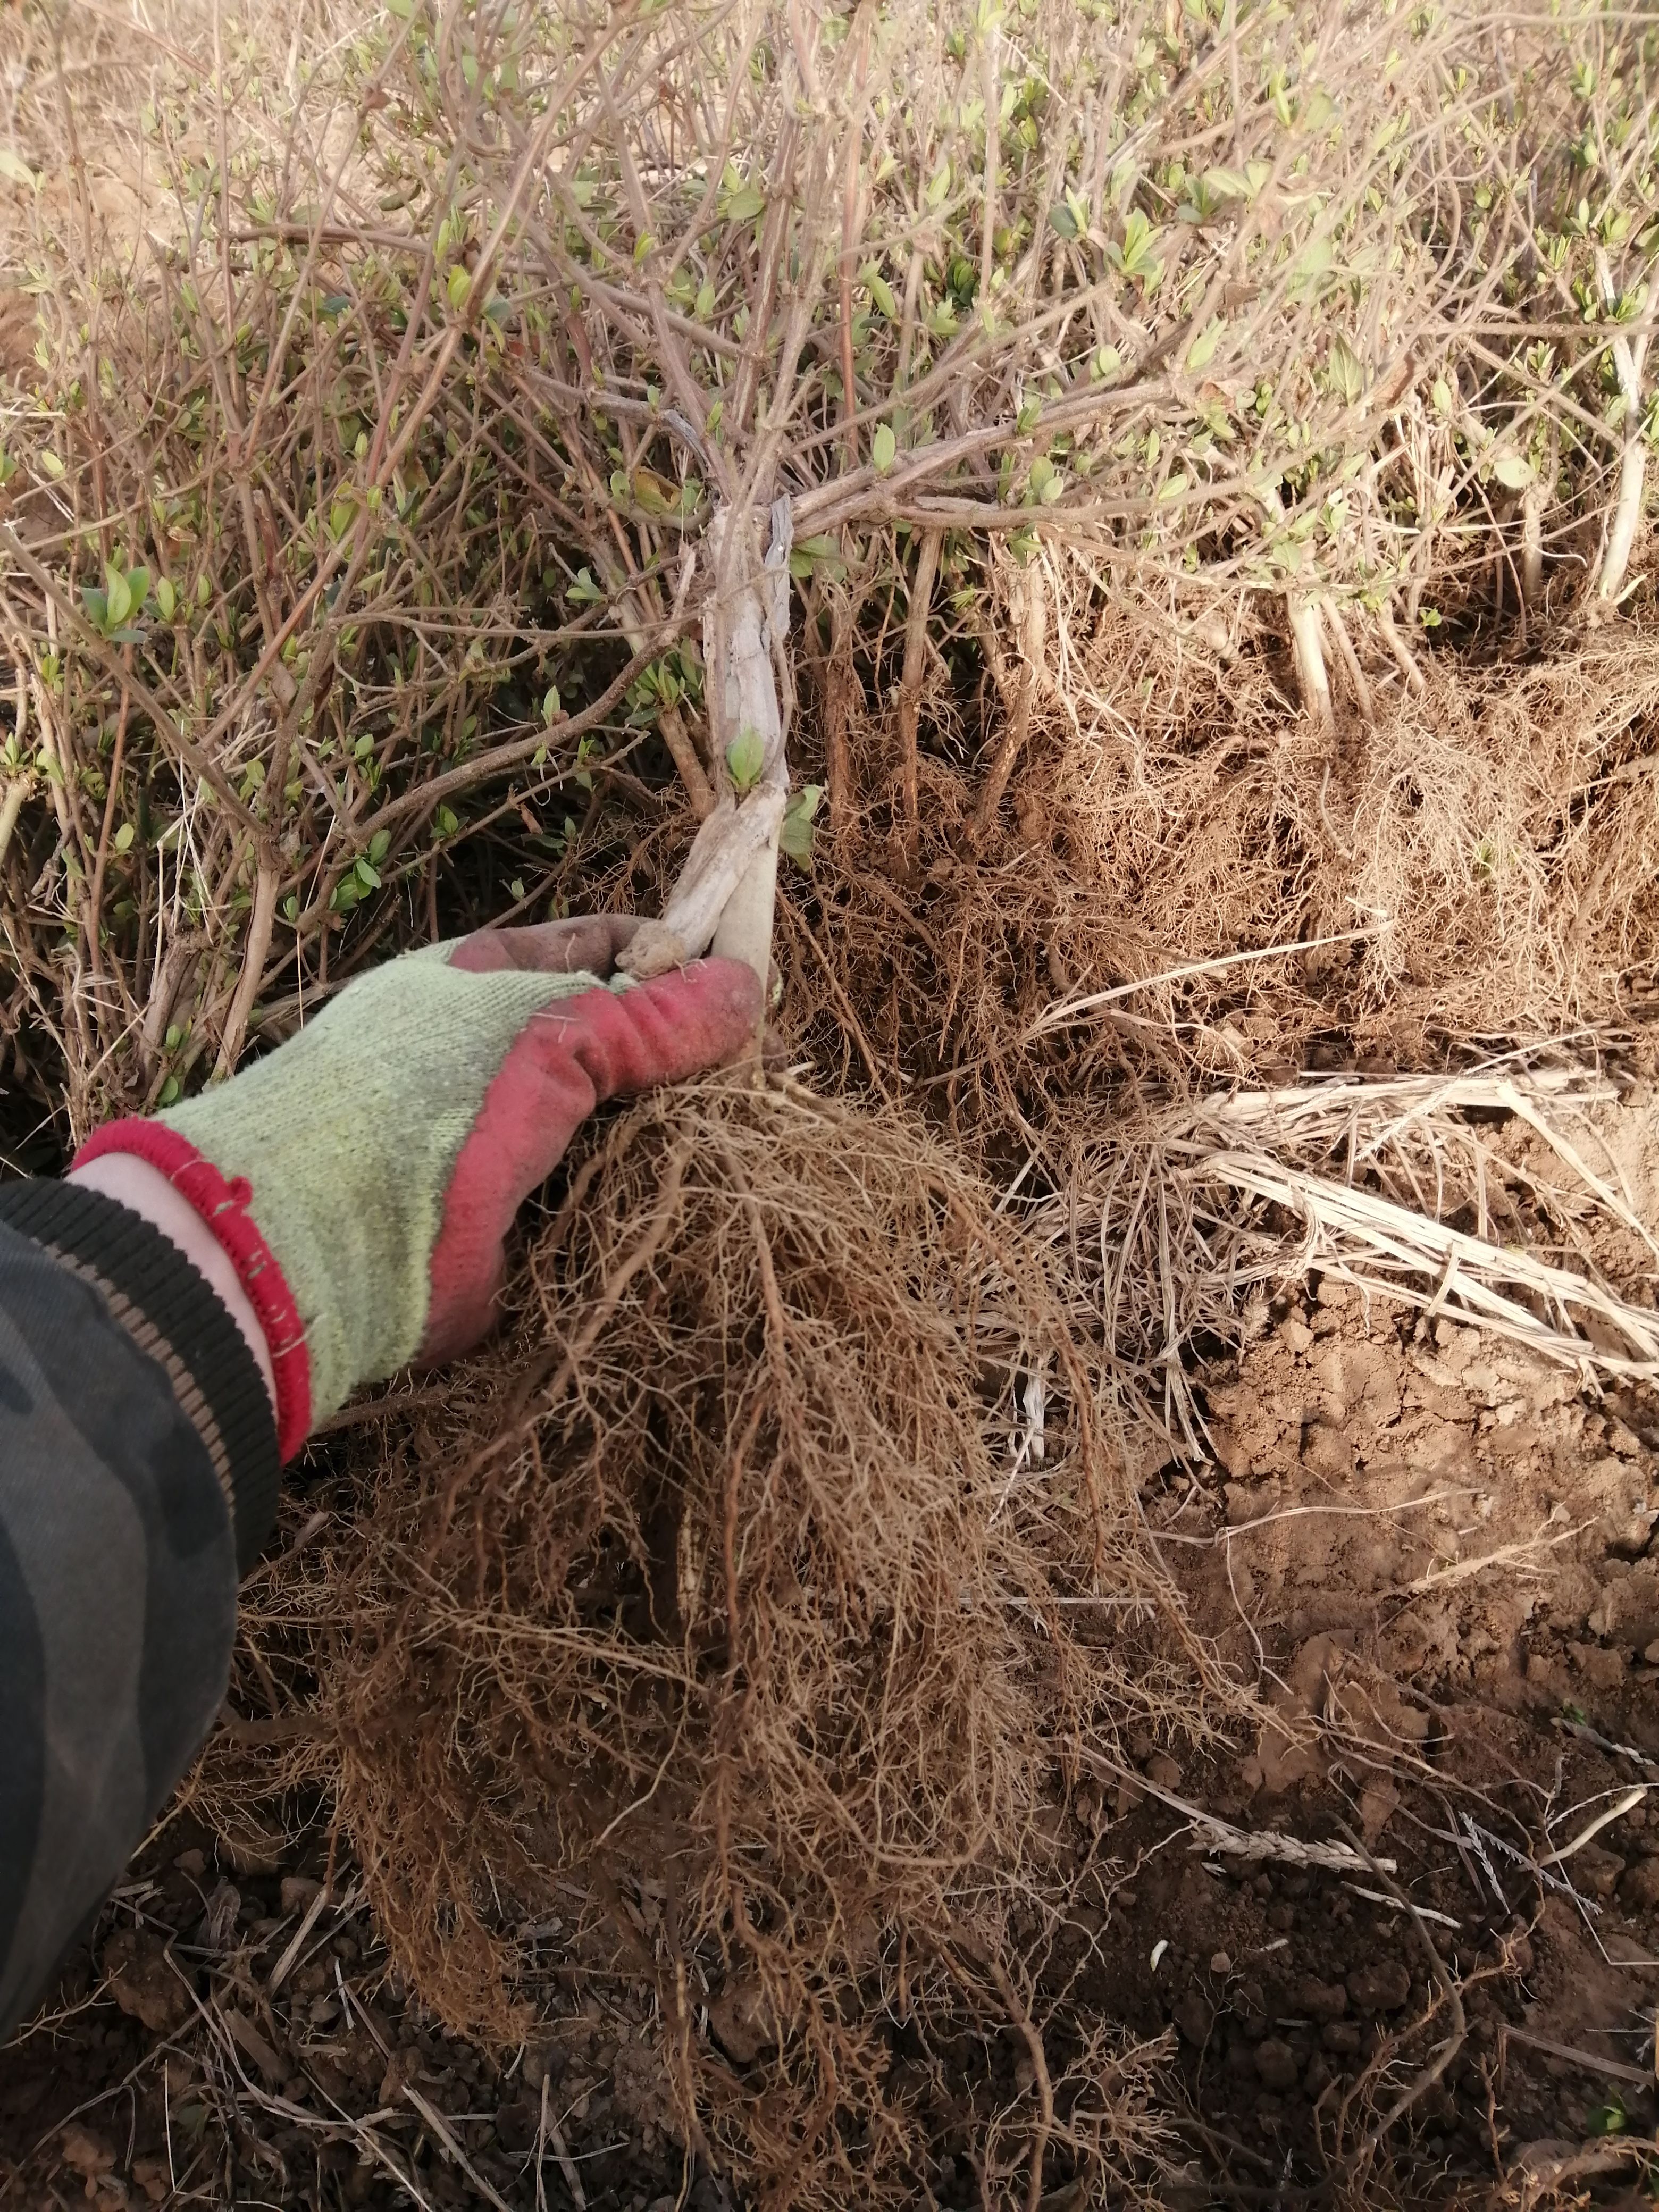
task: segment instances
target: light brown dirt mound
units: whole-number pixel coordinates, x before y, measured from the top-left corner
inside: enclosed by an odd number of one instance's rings
[[[1239,2178],[1312,2140],[1340,2171],[1402,2089],[1420,2086],[1411,2122],[1367,2201],[1414,2202],[1431,2189],[1486,2202],[1497,2163],[1518,2191],[1552,2139],[1563,2156],[1595,2130],[1639,2134],[1654,2118],[1653,1975],[1659,1955],[1659,1836],[1650,1800],[1659,1771],[1658,1587],[1649,1548],[1659,1515],[1659,1404],[1644,1387],[1606,1396],[1570,1370],[1443,1320],[1422,1326],[1330,1283],[1284,1299],[1235,1363],[1205,1379],[1221,1466],[1149,1486],[1149,1514],[1196,1616],[1272,1699],[1276,1714],[1243,1756],[1169,1784],[1246,1832],[1330,1836],[1339,1819],[1391,1869],[1344,1879],[1273,1859],[1137,1880],[1137,1923],[1174,1936],[1159,1980],[1130,2018],[1173,2018],[1204,2117],[1231,2142]],[[1139,1834],[1172,1840],[1168,1802],[1124,1803],[1115,1850]],[[1459,2005],[1441,1991],[1401,1896],[1421,1907]],[[1444,2079],[1420,2078],[1445,2049]]]

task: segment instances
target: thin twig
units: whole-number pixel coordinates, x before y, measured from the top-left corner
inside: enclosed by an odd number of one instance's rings
[[[1459,1985],[1451,1979],[1430,1934],[1421,1911],[1359,1838],[1339,1818],[1337,1822],[1355,1853],[1362,1858],[1398,1905],[1410,1916],[1437,1989],[1451,2014],[1451,2033],[1441,2043],[1431,2059],[1401,2094],[1358,2148],[1355,2165],[1365,2166],[1397,2122],[1439,2081],[1461,2051],[1467,2038],[1467,2023]]]

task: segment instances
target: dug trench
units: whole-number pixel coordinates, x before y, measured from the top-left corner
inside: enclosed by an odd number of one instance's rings
[[[1627,2186],[1655,2124],[1653,2012],[1659,1985],[1659,1399],[1641,1387],[1607,1390],[1444,1317],[1425,1322],[1315,1279],[1254,1310],[1248,1342],[1201,1379],[1215,1460],[1150,1470],[1141,1486],[1148,1527],[1198,1623],[1273,1709],[1255,1738],[1199,1759],[1146,1738],[1054,1808],[1056,1850],[1075,1861],[1074,1905],[1048,1939],[1038,1991],[1130,2032],[1127,2069],[1150,2068],[1144,2172],[1162,2201],[1473,2203]],[[33,2206],[181,2201],[205,2188],[274,2203],[718,2207],[739,2200],[677,2140],[662,2039],[607,1912],[574,1887],[553,1942],[564,1992],[538,2044],[495,2056],[443,2033],[392,1972],[321,1805],[289,1806],[231,1847],[182,1809],[155,1835],[30,2036],[9,2053],[0,2106],[4,2202]],[[763,2056],[769,2024],[717,1991],[697,2027],[738,2079]],[[1030,2086],[1032,2057],[1012,2032],[976,2070],[1011,2097]],[[948,2129],[932,2190],[941,2204],[982,2201],[970,2160],[951,2160]],[[645,1888],[621,1909],[643,1931],[665,1905]],[[893,2024],[891,2071],[903,2089],[905,2036]]]

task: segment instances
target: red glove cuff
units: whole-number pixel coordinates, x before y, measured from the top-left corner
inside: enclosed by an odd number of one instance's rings
[[[310,1366],[302,1321],[283,1271],[249,1211],[252,1190],[245,1177],[228,1182],[217,1168],[179,1133],[160,1121],[130,1117],[106,1125],[93,1134],[75,1155],[74,1168],[108,1154],[126,1152],[156,1168],[191,1206],[230,1259],[266,1338],[272,1362],[280,1460],[285,1463],[302,1447],[311,1425]]]

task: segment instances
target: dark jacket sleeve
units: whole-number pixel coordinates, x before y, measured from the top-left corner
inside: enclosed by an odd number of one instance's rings
[[[118,1202],[75,1184],[41,1182],[0,1185],[0,2041],[34,2005],[203,1741],[226,1692],[239,1577],[252,1562],[274,1517],[277,1470],[275,1425],[260,1371],[231,1316],[201,1274],[167,1237]]]

